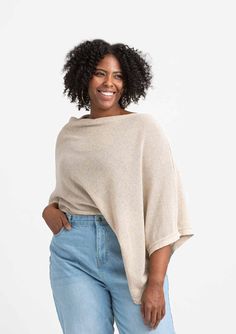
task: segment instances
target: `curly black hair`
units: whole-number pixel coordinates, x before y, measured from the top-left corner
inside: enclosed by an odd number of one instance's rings
[[[152,75],[151,72],[151,67],[146,60],[142,52],[137,49],[132,48],[125,44],[119,43],[111,44],[101,39],[96,39],[89,41],[84,41],[67,53],[66,58],[66,62],[63,68],[62,72],[67,72],[64,76],[64,89],[63,94],[67,94],[71,102],[77,102],[78,109],[85,108],[86,110],[90,110],[90,99],[88,93],[88,84],[94,73],[98,63],[105,55],[110,54],[114,55],[118,60],[122,70],[124,82],[124,91],[119,101],[119,104],[122,109],[126,108],[131,102],[137,103],[140,98],[141,97],[145,98],[147,89],[151,86]]]

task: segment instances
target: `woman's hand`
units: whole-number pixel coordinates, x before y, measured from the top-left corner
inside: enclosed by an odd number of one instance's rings
[[[50,204],[43,210],[42,215],[43,218],[54,235],[56,234],[64,227],[67,229],[71,229],[71,224],[69,223],[67,218],[64,212],[57,208],[54,204]]]
[[[164,317],[165,313],[165,300],[164,296],[163,285],[159,285],[150,283],[147,283],[141,299],[141,311],[144,321],[144,323],[154,329],[156,328],[163,317]]]

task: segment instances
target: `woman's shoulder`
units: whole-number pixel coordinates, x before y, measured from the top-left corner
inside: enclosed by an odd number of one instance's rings
[[[149,113],[145,113],[142,117],[143,130],[144,136],[145,137],[147,142],[153,142],[161,144],[166,144],[170,145],[170,139],[167,133],[167,131],[165,127],[161,123],[155,115]]]
[[[148,130],[152,132],[152,131],[157,132],[157,131],[162,132],[164,131],[164,127],[161,124],[157,117],[157,116],[154,115],[150,113],[138,113],[140,114],[140,118],[139,118],[143,125],[144,129],[144,130]]]
[[[73,117],[70,117],[67,121],[66,123],[62,124],[62,125],[59,129],[57,136],[57,141],[64,136],[64,134],[68,132],[70,127],[71,127],[71,118]]]

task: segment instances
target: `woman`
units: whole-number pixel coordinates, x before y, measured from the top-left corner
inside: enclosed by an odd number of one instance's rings
[[[109,334],[114,332],[114,319],[120,333],[125,334],[153,333],[164,334],[175,334],[168,293],[167,267],[171,256],[175,250],[193,235],[186,210],[179,174],[174,162],[167,137],[155,118],[149,114],[131,112],[126,109],[131,102],[137,103],[140,97],[145,97],[152,78],[150,66],[140,51],[120,43],[111,45],[103,40],[84,41],[68,53],[64,69],[64,91],[73,102],[77,102],[78,109],[84,108],[91,112],[79,118],[71,117],[58,134],[56,145],[56,186],[42,215],[53,234],[50,246],[50,280],[57,313],[64,334]]]

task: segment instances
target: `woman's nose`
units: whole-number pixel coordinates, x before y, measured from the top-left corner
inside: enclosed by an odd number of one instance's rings
[[[105,77],[104,84],[108,86],[113,86],[113,83],[112,76],[109,76],[109,75]]]

